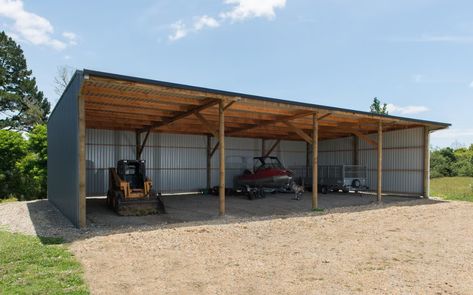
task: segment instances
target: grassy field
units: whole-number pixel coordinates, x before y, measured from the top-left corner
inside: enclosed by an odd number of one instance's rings
[[[437,178],[431,179],[431,196],[439,197],[450,200],[458,200],[469,201],[473,202],[473,177],[446,177],[442,178]]]
[[[39,238],[0,230],[0,294],[88,294],[88,290],[83,279],[83,275],[81,266],[62,244],[62,240],[57,238]]]

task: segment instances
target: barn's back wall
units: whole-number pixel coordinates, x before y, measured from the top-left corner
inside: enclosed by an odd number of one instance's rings
[[[206,136],[173,134],[152,133],[143,152],[142,159],[146,160],[148,176],[152,179],[155,188],[162,192],[178,192],[195,191],[206,187],[206,166],[207,140]],[[417,128],[384,133],[383,156],[383,191],[423,194],[423,128]],[[135,136],[133,132],[92,129],[86,129],[87,196],[105,195],[108,188],[108,168],[115,166],[119,159],[135,159]],[[234,178],[253,165],[253,157],[262,155],[262,139],[234,138],[225,138],[226,174],[226,185],[232,188]],[[355,159],[353,137],[348,137],[334,140],[320,141],[319,146],[319,163],[323,165],[338,164],[353,164]],[[299,177],[305,177],[306,143],[301,141],[282,141],[271,155],[277,155],[288,168],[294,170]],[[360,164],[368,167],[368,183],[371,188],[376,188],[376,149],[360,139],[358,157]],[[218,151],[212,156],[212,186],[218,185]],[[275,141],[266,139],[265,145],[268,150]],[[217,141],[212,138],[212,146]],[[372,135],[374,140],[377,135]]]

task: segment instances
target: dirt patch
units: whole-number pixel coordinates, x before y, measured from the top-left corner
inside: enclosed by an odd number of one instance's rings
[[[100,294],[144,293],[163,294],[335,294],[343,293],[418,294],[451,293],[470,294],[473,286],[473,203],[447,202],[425,204],[419,203],[414,206],[374,206],[365,209],[335,210],[328,214],[256,221],[173,227],[147,231],[98,236],[74,242],[69,246],[85,267],[87,280],[93,293]]]

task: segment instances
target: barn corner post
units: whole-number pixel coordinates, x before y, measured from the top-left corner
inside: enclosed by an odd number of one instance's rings
[[[425,128],[424,126],[424,149],[423,154],[424,152],[424,156],[423,163],[424,161],[423,182],[423,197],[425,198],[429,198],[430,194],[430,128],[426,126]]]
[[[380,120],[378,123],[378,130],[377,151],[377,201],[380,202],[382,201],[382,171],[383,151],[383,128],[382,123]]]
[[[225,122],[224,113],[224,102],[223,100],[219,102],[219,215],[222,216],[225,214],[225,143],[224,141],[225,133],[224,126],[225,128],[224,120]]]
[[[313,123],[312,146],[312,210],[314,210],[318,208],[318,128],[319,130],[318,122],[317,113],[313,113]]]
[[[79,166],[79,228],[86,228],[86,158],[85,151],[86,147],[85,140],[85,105],[84,98],[79,95],[78,100],[79,126]]]

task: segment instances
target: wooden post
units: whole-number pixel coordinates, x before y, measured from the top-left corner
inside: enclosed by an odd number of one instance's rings
[[[207,190],[209,191],[211,187],[211,148],[212,150],[211,143],[211,137],[209,134],[207,137],[207,171],[206,169],[207,175]]]
[[[225,138],[224,121],[224,102],[220,100],[219,107],[219,155],[220,153],[219,162],[219,213],[221,216],[225,214],[225,149],[224,136]]]
[[[83,96],[79,96],[78,99],[79,123],[79,186],[79,228],[86,228],[86,159],[85,128],[85,104]]]
[[[313,114],[313,123],[312,146],[312,171],[313,169],[312,176],[312,208],[313,210],[318,208],[318,126],[317,113]]]
[[[353,164],[355,165],[359,165],[359,141],[357,136],[355,134],[353,137]]]
[[[141,147],[141,133],[138,131],[136,131],[135,136],[136,153],[135,156],[136,160],[140,160],[141,154],[140,155]]]
[[[378,139],[377,148],[378,146],[377,153],[377,159],[378,157],[377,166],[377,198],[378,202],[382,202],[382,162],[383,154],[382,156],[383,142],[383,135],[382,124],[381,120],[378,124]]]
[[[423,197],[425,198],[429,198],[430,192],[430,131],[429,127],[424,127],[424,167],[423,184],[424,190]]]

